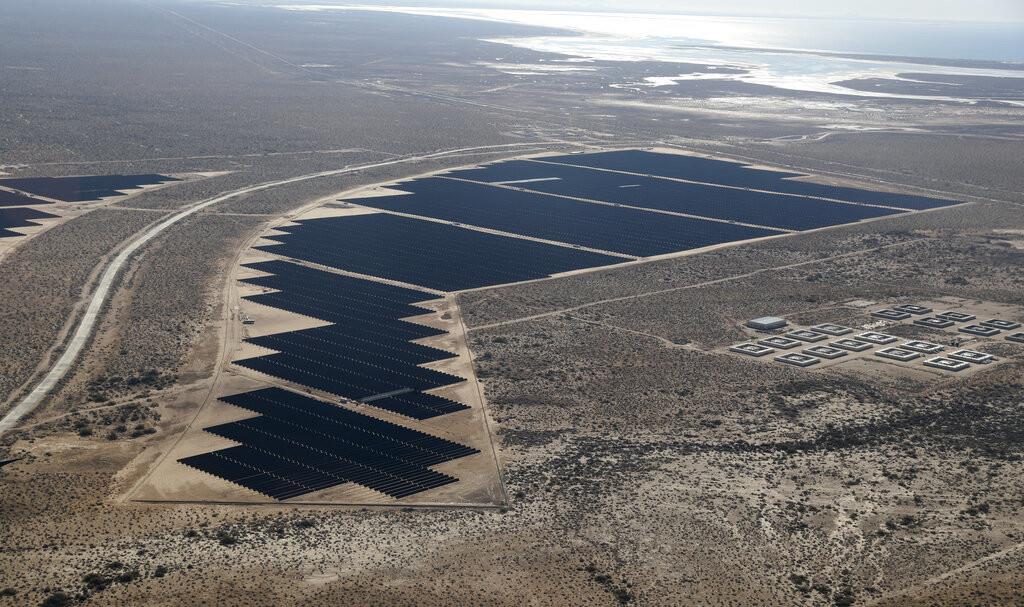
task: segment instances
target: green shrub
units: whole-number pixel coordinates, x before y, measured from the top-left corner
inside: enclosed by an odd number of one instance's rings
[[[41,607],[64,607],[71,604],[72,600],[66,593],[59,591],[53,593],[41,603]]]

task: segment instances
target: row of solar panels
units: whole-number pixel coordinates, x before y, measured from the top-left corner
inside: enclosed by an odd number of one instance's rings
[[[624,258],[578,250],[556,245],[465,229],[451,225],[385,214],[367,214],[300,221],[298,225],[276,228],[286,234],[269,237],[280,243],[256,247],[266,252],[327,266],[445,291],[454,291],[541,278],[557,273],[624,262]]]
[[[46,204],[47,201],[29,197],[24,194],[34,195],[67,202],[79,202],[99,200],[103,198],[122,195],[126,191],[149,185],[153,185],[178,180],[177,178],[156,174],[140,174],[138,175],[111,175],[89,176],[13,178],[0,179],[0,186],[19,191],[15,192],[0,190],[0,206],[33,205]]]
[[[70,202],[98,200],[103,197],[120,195],[122,190],[136,189],[143,186],[178,180],[168,176],[148,174],[144,175],[111,175],[103,176],[15,178],[0,179],[0,238],[24,236],[14,229],[38,225],[37,220],[55,218],[59,216],[29,207],[50,204],[50,200],[33,197],[32,195]]]
[[[476,449],[362,414],[280,388],[268,388],[221,398],[225,402],[254,412],[260,416],[206,428],[209,432],[238,443],[233,447],[181,459],[181,463],[276,499],[283,500],[348,483],[354,483],[398,499],[454,482],[457,478],[431,470],[432,466],[477,453]]]
[[[535,192],[442,178],[427,178],[400,186],[413,194],[361,199],[360,204],[386,210],[423,216],[634,256],[652,256],[729,242],[783,234],[782,230],[718,222],[661,213],[654,213],[605,204],[597,204]],[[601,201],[610,201],[613,190],[602,189],[586,196]],[[542,186],[553,182],[543,182],[522,187]],[[622,192],[636,193],[643,190],[633,188]],[[875,215],[890,211],[877,209]],[[571,190],[577,197],[585,194]]]
[[[735,163],[686,156],[636,151],[622,151],[504,162],[401,184],[407,194],[357,199],[358,204],[414,217],[376,214],[308,220],[282,229],[263,250],[292,258],[445,291],[455,291],[541,278],[562,272],[621,263],[624,259],[646,257],[852,222],[956,204],[952,201],[823,185],[792,180],[797,174],[759,170]]]
[[[906,209],[837,202],[805,197],[770,193],[606,172],[531,161],[513,161],[527,178],[520,182],[502,182],[503,172],[494,177],[487,172],[504,165],[494,165],[401,184],[400,188],[413,194],[367,199],[360,204],[410,213],[427,204],[440,206],[439,211],[450,214],[467,213],[471,210],[498,210],[507,205],[542,214],[560,214],[579,220],[590,219],[590,215],[581,216],[579,211],[601,212],[632,222],[648,223],[665,218],[649,213],[638,213],[636,209],[658,210],[704,218],[717,221],[691,220],[684,224],[692,233],[713,232],[716,224],[732,221],[786,230],[807,230],[905,212]],[[578,207],[587,201],[609,202],[603,207]]]
[[[238,365],[291,382],[415,419],[422,420],[468,409],[464,404],[425,392],[430,389],[460,382],[465,379],[419,366],[454,357],[453,353],[412,342],[417,339],[444,334],[443,330],[401,320],[430,311],[415,304],[433,298],[429,293],[318,270],[283,261],[248,264],[248,268],[270,274],[242,280],[246,283],[275,291],[245,298],[250,301],[334,323],[319,327],[250,338],[245,341],[277,352],[234,362]],[[237,442],[237,446],[181,459],[182,463],[278,500],[284,500],[346,483],[355,483],[398,499],[454,482],[458,479],[432,470],[431,466],[476,453],[475,449],[280,388],[271,388],[220,399],[259,414],[253,418],[206,428],[207,432]]]
[[[314,269],[283,261],[272,261],[246,266],[273,275],[244,279],[245,283],[277,290],[273,292],[245,297],[249,301],[334,323],[326,326],[250,338],[246,342],[277,351],[272,354],[236,361],[238,365],[287,381],[394,412],[415,419],[426,419],[468,408],[462,404],[425,392],[464,381],[461,377],[425,368],[420,365],[454,358],[454,353],[411,342],[415,340],[446,334],[445,330],[401,320],[407,317],[425,314],[430,310],[414,304],[435,297],[425,292]]]
[[[30,206],[47,204],[51,204],[50,201],[32,197],[20,192],[16,192],[0,189],[0,207],[11,207]]]
[[[12,208],[0,208],[0,238],[21,236],[23,235],[11,229],[39,225],[36,220],[56,218],[58,216],[31,208],[23,207],[16,207]]]
[[[442,177],[419,179],[401,185],[409,194],[359,200],[359,204],[387,210],[419,215],[638,256],[647,256],[778,234],[782,231],[814,229],[917,210],[951,205],[952,201],[827,186],[778,178],[794,174],[751,169],[738,164],[700,158],[635,151],[624,151],[505,162],[454,172]],[[673,166],[669,177],[640,174],[659,164]],[[710,183],[682,181],[678,178],[714,180]],[[826,195],[836,196],[838,200],[821,198]]]
[[[644,176],[653,176],[786,194],[831,199],[856,203],[888,206],[906,209],[921,210],[959,204],[953,201],[928,197],[822,184],[794,179],[805,174],[757,169],[745,164],[686,155],[633,150],[584,154],[577,154],[543,158],[545,162],[609,171],[615,171]],[[518,171],[514,171],[515,175],[523,175]],[[525,179],[518,176],[512,179]]]

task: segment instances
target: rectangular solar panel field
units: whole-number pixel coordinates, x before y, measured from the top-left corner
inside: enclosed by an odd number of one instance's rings
[[[827,185],[789,179],[803,175],[748,168],[744,164],[677,154],[659,153],[636,150],[626,150],[584,154],[578,154],[542,158],[547,162],[659,176],[811,196],[817,196],[847,201],[891,206],[911,210],[922,210],[958,204],[958,202],[927,197]]]
[[[352,336],[344,326],[328,326],[319,328],[249,338],[245,342],[280,351],[287,351],[291,349],[328,349],[339,353],[347,352],[371,359],[391,360],[404,364],[418,365],[451,358],[456,355],[446,351],[410,342],[385,333]]]
[[[427,313],[431,310],[413,304],[436,298],[427,292],[415,290],[323,271],[283,261],[271,261],[245,265],[254,270],[271,273],[270,276],[242,279],[243,283],[285,291],[294,295],[306,305],[315,305],[331,310],[331,314],[342,314],[347,308],[369,308],[394,318],[414,316]]]
[[[270,348],[293,357],[348,370],[354,374],[368,374],[378,377],[388,374],[407,377],[414,381],[439,382],[434,387],[463,381],[459,378],[419,367],[422,363],[451,358],[451,354],[443,351],[431,349],[422,353],[418,351],[402,351],[375,344],[346,339],[344,335],[333,341],[313,339],[304,332],[288,332],[246,340]],[[390,390],[407,388],[412,386],[398,386]],[[380,369],[384,372],[372,372],[372,368]],[[429,360],[422,360],[429,355]]]
[[[243,297],[245,300],[332,322],[349,324],[376,330],[405,334],[407,339],[412,340],[442,334],[442,330],[397,320],[390,316],[382,314],[371,308],[336,306],[329,300],[311,300],[303,295],[285,291]]]
[[[233,363],[274,377],[348,399],[359,400],[398,391],[423,391],[451,385],[465,380],[460,377],[419,367],[394,364],[384,367],[324,352],[290,351],[237,361]]]
[[[30,197],[18,192],[12,192],[4,190],[0,190],[0,207],[20,206],[53,204],[49,201]]]
[[[452,354],[444,350],[409,342],[426,336],[443,335],[444,331],[423,326],[424,331],[429,330],[430,335],[404,333],[398,332],[390,332],[378,325],[367,325],[351,323],[342,323],[333,325],[260,337],[250,338],[253,343],[261,343],[261,340],[301,340],[311,343],[322,342],[333,348],[338,344],[345,343],[346,347],[363,349],[410,358],[424,358],[429,362],[450,358]],[[398,321],[394,321],[397,328],[402,326]],[[405,326],[418,327],[407,322]]]
[[[377,408],[387,410],[400,415],[418,420],[423,420],[469,409],[466,405],[446,398],[422,392],[411,392],[403,394],[395,395],[363,402]]]
[[[454,482],[456,478],[431,470],[430,466],[475,454],[478,450],[421,432],[372,418],[347,409],[278,388],[269,388],[221,398],[225,402],[254,412],[260,416],[207,428],[208,432],[238,442],[239,446],[181,459],[182,463],[278,500],[283,500],[351,482],[398,499]]]
[[[41,219],[56,218],[58,216],[32,208],[24,207],[12,207],[8,208],[0,208],[0,237],[14,237],[23,235],[10,229],[38,225],[38,224],[32,220]]]
[[[294,415],[302,415],[312,423],[337,425],[353,432],[351,439],[378,445],[393,450],[404,446],[421,455],[425,454],[431,465],[450,460],[453,455],[461,457],[478,451],[422,432],[380,420],[325,402],[279,388],[267,388],[260,390],[219,398],[225,402],[276,419],[288,419]]]
[[[620,204],[793,230],[808,230],[905,212],[900,210],[827,201],[819,199],[689,183],[571,166],[527,161],[513,161],[485,167],[455,172],[452,177],[495,183],[507,180],[509,169],[521,177],[522,182],[510,184],[515,187],[540,192],[593,199]]]
[[[41,177],[0,179],[0,185],[25,192],[67,202],[75,202],[92,201],[107,197],[123,195],[121,190],[131,190],[146,185],[151,185],[178,180],[177,178],[156,174],[142,174],[140,175],[113,175],[62,177]]]
[[[418,179],[402,187],[414,194],[371,198],[359,202],[367,206],[450,221],[613,252],[645,257],[736,241],[778,235],[779,231],[629,209],[603,204],[597,204],[443,178]],[[578,192],[576,196],[585,196],[587,192]]]
[[[454,226],[385,214],[370,214],[300,221],[299,225],[277,228],[288,233],[272,237],[283,244],[256,247],[267,252],[341,269],[446,291],[454,291],[547,277],[552,274],[585,268],[621,263],[625,259],[585,251],[464,229]]]
[[[743,164],[680,154],[657,153],[639,150],[617,150],[603,152],[561,155],[537,158],[542,161],[612,170],[714,183],[751,187],[772,182],[783,178],[801,176],[797,172],[768,172],[747,169]]]

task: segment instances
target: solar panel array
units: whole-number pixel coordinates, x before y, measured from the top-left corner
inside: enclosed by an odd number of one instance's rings
[[[14,231],[10,228],[18,228],[37,225],[39,224],[33,220],[55,218],[58,216],[32,208],[22,207],[10,207],[8,208],[0,208],[0,238],[22,236],[24,235]]]
[[[40,199],[32,196],[41,196],[52,199],[70,202],[97,200],[103,197],[120,195],[120,190],[136,189],[142,186],[177,180],[176,178],[153,174],[144,175],[115,175],[101,176],[12,178],[0,179],[0,186],[11,189],[0,189],[0,238],[24,236],[11,228],[39,225],[32,220],[54,218],[58,217],[29,207],[53,203],[49,200]]]
[[[953,201],[795,181],[800,174],[756,169],[740,163],[635,150],[559,156],[504,162],[403,183],[399,187],[408,194],[363,198],[354,202],[404,216],[368,215],[309,220],[281,229],[288,234],[272,237],[283,244],[264,247],[268,251],[329,266],[449,291],[529,280],[568,270],[618,263],[614,256],[646,257],[804,230],[815,229],[959,203]],[[483,230],[548,241],[557,245],[508,239]],[[600,252],[572,251],[572,247],[593,249]],[[416,217],[438,220],[418,223]]]
[[[284,500],[348,483],[354,483],[397,499],[456,482],[455,477],[432,470],[431,466],[479,453],[476,449],[279,388],[269,388],[220,398],[224,402],[260,414],[256,417],[206,428],[208,432],[238,443],[232,447],[181,459],[181,463],[278,500]]]
[[[274,350],[273,354],[235,361],[236,365],[417,420],[423,420],[470,409],[466,405],[425,391],[465,381],[460,377],[424,368],[419,365],[455,357],[451,352],[412,342],[447,332],[401,319],[431,312],[416,304],[437,297],[425,292],[315,269],[281,260],[248,264],[247,267],[269,275],[242,279],[245,283],[274,291],[246,297],[249,301],[334,323],[326,326],[248,338],[246,342]],[[184,464],[280,501],[351,482],[399,499],[457,481],[452,476],[436,472],[429,467],[479,452],[475,449],[278,387],[223,397],[222,401],[256,412],[259,416],[204,429],[239,445],[181,459]]]
[[[156,174],[142,174],[138,175],[111,175],[91,176],[14,178],[0,179],[0,185],[16,190],[67,202],[75,202],[92,201],[107,197],[122,195],[123,191],[137,189],[143,186],[179,180],[172,177]]]
[[[22,193],[4,190],[0,190],[0,207],[24,206],[35,205],[51,204],[50,201],[30,197]]]
[[[414,181],[402,187],[414,194],[370,198],[360,203],[376,208],[458,222],[491,229],[636,256],[652,256],[739,240],[744,240],[780,234],[778,230],[757,228],[679,216],[645,212],[615,206],[555,197],[540,193],[508,189],[443,178],[427,178]],[[596,198],[603,196],[604,188],[583,192],[569,187],[564,193],[575,196]]]
[[[270,275],[243,279],[244,283],[277,290],[277,293],[252,296],[250,300],[332,322],[341,322],[347,319],[360,318],[395,319],[426,314],[431,310],[414,304],[436,298],[426,292],[323,271],[293,263],[275,260],[266,262],[246,264],[245,267]]]
[[[828,201],[800,196],[768,193],[701,183],[689,183],[617,172],[601,171],[570,165],[530,161],[514,161],[451,173],[452,177],[492,183],[515,179],[521,181],[509,185],[537,192],[594,199],[619,204],[793,230],[807,230],[900,213],[902,210]],[[380,208],[377,199],[366,203]],[[705,229],[710,230],[719,226],[712,224]],[[410,187],[417,187],[420,182],[414,182]]]
[[[267,252],[372,276],[376,276],[444,291],[453,291],[540,278],[570,270],[615,264],[626,260],[621,258],[544,243],[465,229],[455,226],[386,214],[367,214],[300,221],[298,225],[278,228],[287,234],[270,237],[283,244],[256,247]]]
[[[437,297],[425,292],[314,269],[283,261],[270,261],[246,266],[273,275],[246,279],[245,283],[278,290],[274,292],[244,297],[249,301],[334,323],[326,326],[249,338],[248,343],[275,350],[273,354],[235,361],[239,365],[277,378],[417,419],[426,419],[469,408],[463,404],[423,392],[465,381],[462,377],[424,368],[419,365],[456,357],[451,352],[410,342],[419,339],[446,334],[444,330],[402,320],[407,317],[425,314],[431,310],[413,304]]]
[[[954,201],[918,196],[827,185],[793,180],[803,174],[754,169],[744,164],[685,155],[658,153],[636,150],[626,150],[543,158],[547,162],[689,180],[708,183],[729,185],[785,193],[824,197],[853,202],[891,206],[911,210],[921,210],[959,204]]]
[[[427,292],[311,268],[294,260],[447,292],[536,279],[572,270],[617,264],[637,256],[649,256],[956,204],[951,201],[794,181],[798,174],[766,171],[735,163],[679,155],[631,151],[564,156],[502,163],[414,181],[400,186],[410,194],[359,199],[358,204],[387,212],[305,220],[283,228],[259,249],[291,259],[252,264],[247,267],[269,275],[242,280],[268,290],[245,300],[332,323],[325,326],[248,338],[247,342],[273,351],[234,364],[295,384],[421,421],[470,408],[428,391],[465,380],[422,365],[452,358],[456,354],[414,342],[446,332],[406,320],[429,311],[417,304],[436,297]],[[350,482],[399,499],[457,481],[430,467],[479,452],[472,448],[281,388],[270,388],[221,398],[258,416],[205,429],[238,445],[184,459],[180,462],[281,501]],[[21,183],[42,195],[108,191],[114,184],[94,181],[62,184]]]

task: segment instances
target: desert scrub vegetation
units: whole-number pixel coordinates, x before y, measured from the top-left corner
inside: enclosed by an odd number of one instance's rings
[[[136,439],[156,433],[155,425],[162,418],[157,411],[157,405],[151,397],[144,400],[121,403],[104,403],[85,408],[80,408],[71,413],[38,423],[28,429],[17,432],[13,436],[29,436],[35,440],[49,435],[64,433],[75,433],[80,437],[95,440],[103,440]]]
[[[208,323],[220,307],[220,289],[224,283],[228,260],[249,233],[260,223],[261,219],[232,216],[202,215],[171,228],[154,248],[146,252],[127,284],[129,302],[110,319],[116,327],[114,342],[103,345],[100,370],[87,381],[85,400],[101,401],[129,393],[135,394],[169,387],[177,381],[182,367],[192,347],[208,328]]]
[[[4,337],[4,346],[0,354],[0,402],[6,400],[14,389],[25,382],[57,338],[58,333],[70,317],[72,309],[90,275],[101,259],[123,240],[161,216],[154,213],[106,210],[100,209],[70,220],[40,234],[22,245],[0,263],[0,332]]]

